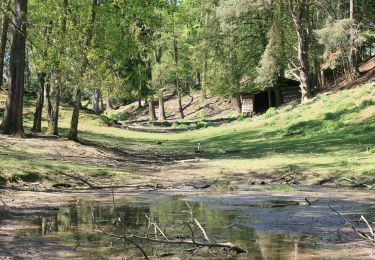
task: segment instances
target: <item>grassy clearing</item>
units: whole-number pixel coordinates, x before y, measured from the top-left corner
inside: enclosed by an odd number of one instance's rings
[[[319,95],[309,104],[304,105],[290,104],[278,109],[272,109],[263,115],[252,119],[243,119],[221,126],[206,126],[201,129],[174,133],[153,133],[132,131],[107,126],[100,117],[85,113],[81,114],[80,129],[80,138],[93,144],[101,146],[113,147],[140,154],[166,154],[185,157],[197,157],[194,151],[199,142],[206,151],[198,156],[209,160],[200,163],[201,171],[208,175],[215,175],[219,171],[224,172],[229,177],[234,173],[240,172],[244,173],[255,172],[262,175],[285,172],[291,164],[299,173],[303,173],[306,179],[322,178],[327,175],[347,176],[358,175],[375,181],[375,83],[373,82],[355,89],[342,91],[328,95]],[[100,176],[106,179],[110,176],[123,174],[114,168],[106,168],[104,172],[102,167],[77,163],[67,163],[44,161],[39,162],[19,159],[0,155],[2,171],[13,168],[16,164],[18,169],[28,169],[35,171],[42,168],[45,172],[52,168],[65,168],[83,172],[93,177]],[[66,134],[68,130],[71,110],[63,106],[61,113],[61,133]],[[27,105],[25,113],[26,129],[31,127],[33,106]],[[136,172],[124,173],[128,178],[136,178]],[[31,153],[37,153],[41,151],[27,151]],[[45,121],[42,126],[47,127]]]

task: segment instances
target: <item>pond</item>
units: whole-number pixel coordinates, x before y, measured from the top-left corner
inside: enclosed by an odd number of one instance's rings
[[[128,200],[124,198],[99,202],[91,200],[77,199],[62,207],[53,216],[40,218],[33,223],[38,227],[28,230],[31,237],[37,237],[44,236],[53,243],[70,247],[79,252],[83,257],[92,259],[115,258],[125,258],[132,259],[143,257],[139,250],[134,246],[125,241],[103,234],[98,228],[97,223],[102,230],[118,235],[131,234],[145,235],[149,222],[147,217],[151,218],[167,234],[175,237],[190,238],[191,233],[186,227],[182,228],[184,223],[191,218],[186,200],[193,211],[194,217],[202,224],[212,242],[230,242],[248,250],[247,254],[237,254],[220,249],[196,248],[192,246],[163,245],[156,243],[138,241],[149,257],[167,257],[171,259],[190,259],[194,254],[194,258],[211,258],[220,259],[224,258],[239,259],[299,259],[303,256],[312,255],[315,244],[316,237],[308,232],[282,232],[278,230],[265,230],[256,226],[260,223],[267,222],[258,212],[265,212],[272,215],[282,214],[289,211],[293,208],[306,207],[304,201],[282,200],[269,200],[248,204],[241,201],[226,201],[218,199],[214,196],[210,198],[203,197],[189,198],[178,195],[161,196],[145,196],[141,196]],[[196,229],[195,234],[196,238],[203,237],[200,231]],[[252,212],[257,214],[253,217]]]

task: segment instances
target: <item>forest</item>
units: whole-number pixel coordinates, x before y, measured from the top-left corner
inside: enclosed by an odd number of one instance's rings
[[[375,62],[375,0],[1,0],[0,9],[0,258],[167,259],[347,259],[373,259],[375,238]]]

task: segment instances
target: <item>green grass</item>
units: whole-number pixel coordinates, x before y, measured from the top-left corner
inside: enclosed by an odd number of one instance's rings
[[[280,185],[278,186],[265,186],[266,191],[267,190],[281,192],[291,192],[295,191],[295,188],[291,187],[293,186],[285,185]]]
[[[138,132],[107,126],[100,117],[90,114],[81,114],[79,137],[92,145],[114,147],[131,152],[150,154],[166,153],[181,157],[194,158],[198,155],[193,153],[199,143],[203,146],[204,152],[198,156],[209,160],[200,163],[200,168],[205,170],[209,174],[222,170],[229,174],[239,172],[258,172],[268,174],[276,172],[285,172],[289,165],[296,165],[299,172],[311,178],[321,178],[327,175],[334,174],[341,176],[363,175],[375,179],[375,83],[369,83],[363,87],[339,92],[328,95],[318,95],[313,102],[306,105],[289,104],[278,109],[271,109],[264,115],[252,120],[244,119],[236,120],[229,124],[219,126],[209,125],[204,121],[195,122],[181,121],[173,123],[172,127],[180,128],[185,131],[174,133],[160,133]],[[17,169],[29,169],[33,171],[52,172],[57,168],[82,172],[91,176],[108,177],[99,166],[77,163],[62,163],[46,160],[30,161],[4,155],[0,155],[0,161],[5,162],[0,167],[7,170],[17,165]],[[71,112],[70,108],[62,107],[60,129],[62,134],[67,134]],[[29,105],[25,108],[26,130],[31,127],[33,106]],[[124,174],[113,167],[108,170],[117,176]],[[136,178],[136,172],[124,173],[127,178]],[[224,153],[231,150],[239,150],[239,153]],[[43,122],[44,129],[47,122]],[[163,145],[158,145],[159,140]]]

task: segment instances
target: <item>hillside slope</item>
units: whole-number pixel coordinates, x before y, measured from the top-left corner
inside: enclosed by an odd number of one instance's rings
[[[48,186],[70,179],[60,173],[66,173],[89,177],[101,184],[113,181],[124,184],[147,183],[186,183],[220,178],[239,179],[244,183],[260,179],[272,179],[278,176],[282,176],[292,168],[298,175],[301,182],[310,183],[328,176],[333,176],[337,179],[355,176],[369,183],[375,183],[375,81],[362,86],[329,94],[319,95],[308,105],[287,105],[277,110],[272,108],[264,115],[219,126],[211,126],[203,129],[176,133],[151,133],[127,130],[122,128],[105,126],[99,116],[83,113],[79,124],[81,143],[77,144],[62,138],[53,138],[46,136],[37,136],[23,140],[0,135],[0,176],[13,185],[28,179],[22,176],[31,174],[31,180],[35,182],[35,173],[43,179],[40,185]],[[69,108],[63,107],[61,111],[61,133],[66,135],[71,112]],[[27,101],[25,112],[25,124],[27,133],[32,125],[32,101]],[[199,143],[203,147],[204,153],[194,153]],[[43,125],[45,130],[46,124],[44,120]]]

